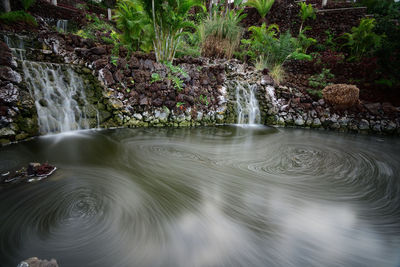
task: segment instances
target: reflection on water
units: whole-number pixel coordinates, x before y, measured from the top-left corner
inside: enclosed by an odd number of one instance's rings
[[[400,140],[387,137],[382,138],[288,129],[226,127],[181,129],[126,129],[81,132],[77,135],[48,137],[0,148],[0,171],[16,168],[32,161],[49,162],[60,168],[52,177],[39,183],[0,188],[0,266],[15,266],[20,260],[34,256],[41,258],[56,258],[61,266],[316,266],[400,266],[400,250]]]

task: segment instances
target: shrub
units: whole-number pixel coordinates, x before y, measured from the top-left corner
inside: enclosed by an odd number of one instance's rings
[[[105,33],[110,32],[111,34],[114,30],[114,27],[110,24],[105,21],[100,19],[95,15],[86,14],[86,19],[91,23],[89,23],[84,27],[76,32],[75,34],[79,35],[81,37],[89,39],[95,39],[97,38],[96,33],[98,32]]]
[[[322,92],[324,100],[331,104],[337,109],[347,109],[353,106],[358,103],[359,99],[359,89],[355,85],[341,84],[335,84],[325,87]]]
[[[225,15],[215,11],[214,12],[213,16],[207,19],[198,27],[199,37],[201,45],[201,53],[203,56],[220,58],[224,57],[230,59],[240,43],[240,40],[244,30],[239,23],[246,16],[242,14],[243,10],[231,10]]]
[[[349,60],[353,60],[358,61],[363,57],[370,56],[381,46],[382,36],[375,34],[374,30],[376,23],[375,19],[364,18],[360,22],[359,27],[353,27],[350,33],[345,33],[342,37],[345,41],[344,48],[348,49],[349,55],[350,55]]]
[[[20,21],[21,22],[29,23],[30,24],[37,25],[36,19],[31,15],[21,10],[17,11],[13,11],[6,13],[0,14],[0,21],[6,24],[12,24]]]
[[[309,59],[309,57],[303,53],[299,52],[298,41],[288,32],[279,35],[279,28],[277,25],[273,24],[267,27],[264,22],[261,27],[252,26],[248,29],[251,33],[250,39],[242,40],[243,50],[247,50],[247,53],[251,60],[255,62],[257,67],[266,67],[272,70],[277,65],[281,65],[288,59]]]

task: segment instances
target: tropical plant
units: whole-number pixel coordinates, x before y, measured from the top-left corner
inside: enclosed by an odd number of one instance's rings
[[[230,59],[240,43],[240,40],[244,30],[242,26],[240,26],[240,21],[247,15],[243,14],[243,10],[231,10],[226,14],[222,14],[215,9],[213,15],[205,20],[198,28],[198,31],[202,55],[210,57],[224,57]]]
[[[24,10],[26,11],[37,1],[35,0],[21,0],[22,5]]]
[[[189,29],[195,27],[194,23],[187,20],[187,15],[190,9],[195,6],[198,6],[205,9],[200,0],[153,0],[149,1],[141,0],[143,3],[144,9],[152,21],[154,34],[153,45],[157,61],[173,61],[182,34]]]
[[[359,27],[353,27],[350,33],[344,33],[341,38],[345,40],[344,48],[348,49],[350,55],[349,60],[353,60],[358,61],[363,57],[372,55],[381,45],[382,41],[382,37],[374,32],[374,30],[376,23],[375,19],[371,18],[365,18],[360,21]]]
[[[181,38],[181,42],[179,42],[176,53],[176,57],[179,58],[185,56],[198,57],[202,54],[201,53],[199,45],[200,40],[199,39],[199,35],[196,33],[198,32],[192,33],[186,32],[188,33],[183,34]]]
[[[250,0],[246,2],[246,4],[247,6],[256,8],[257,11],[263,20],[264,22],[265,20],[267,15],[275,1],[276,0]]]
[[[316,13],[314,9],[311,4],[307,4],[304,2],[300,2],[299,4],[300,8],[300,12],[299,15],[301,19],[301,25],[299,31],[300,34],[302,31],[304,22],[308,19],[311,18],[315,20],[316,18]]]
[[[306,36],[305,32],[311,28],[307,26],[298,34],[297,40],[298,52],[305,54],[306,54],[309,47],[317,43],[317,40],[313,38],[309,37]]]
[[[120,0],[118,4],[117,16],[117,20],[119,27],[123,32],[123,38],[125,43],[133,43],[142,50],[148,51],[150,40],[158,62],[171,61],[175,58],[175,54],[178,46],[181,40],[182,35],[190,29],[195,27],[194,23],[187,19],[188,12],[193,7],[198,6],[205,9],[200,0]]]
[[[249,28],[251,35],[250,39],[242,40],[242,48],[247,51],[248,56],[256,63],[256,66],[262,67],[266,67],[272,70],[277,65],[282,65],[287,60],[293,58],[301,60],[304,54],[295,51],[299,49],[297,40],[291,36],[290,32],[286,32],[279,35],[279,28],[277,25],[273,24],[267,27],[264,22],[260,27],[253,26]]]
[[[115,18],[117,23],[117,27],[122,31],[121,38],[122,43],[132,50],[135,51],[140,49],[146,52],[152,51],[153,43],[152,45],[153,33],[153,27],[151,23],[151,19],[147,16],[149,15],[144,11],[141,1],[135,0],[131,0],[127,1],[119,1],[117,4],[116,14],[114,18]]]

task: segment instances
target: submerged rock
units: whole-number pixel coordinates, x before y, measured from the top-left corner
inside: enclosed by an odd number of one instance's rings
[[[54,259],[49,260],[51,261],[45,260],[41,260],[36,257],[32,257],[19,263],[17,267],[58,267],[57,261]]]
[[[16,171],[11,172],[11,171],[4,173],[0,175],[0,184],[27,182],[39,181],[51,175],[55,172],[57,168],[47,163],[29,163],[27,168],[24,167]]]

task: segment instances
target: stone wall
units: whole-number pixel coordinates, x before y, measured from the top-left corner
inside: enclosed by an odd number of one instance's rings
[[[336,111],[322,100],[315,101],[295,88],[276,85],[270,76],[236,60],[229,61],[186,58],[177,60],[174,67],[162,65],[155,61],[154,55],[135,53],[129,56],[124,49],[120,49],[118,58],[111,56],[112,46],[98,46],[94,43],[77,36],[43,32],[36,38],[44,43],[43,49],[31,52],[31,60],[42,61],[63,62],[69,64],[85,81],[85,93],[89,102],[97,108],[101,127],[190,126],[236,123],[235,86],[238,82],[258,85],[257,95],[260,105],[262,123],[269,125],[300,127],[321,128],[342,131],[373,133],[400,134],[400,109],[386,103],[361,103],[352,110]],[[0,82],[1,119],[0,136],[3,143],[20,140],[38,134],[36,112],[33,102],[21,76],[22,71],[12,58],[9,49],[2,43],[1,63]]]
[[[29,91],[22,79],[20,67],[16,61],[12,57],[11,51],[5,43],[0,41],[0,144],[21,140],[38,134],[37,115],[33,100],[30,95]]]

